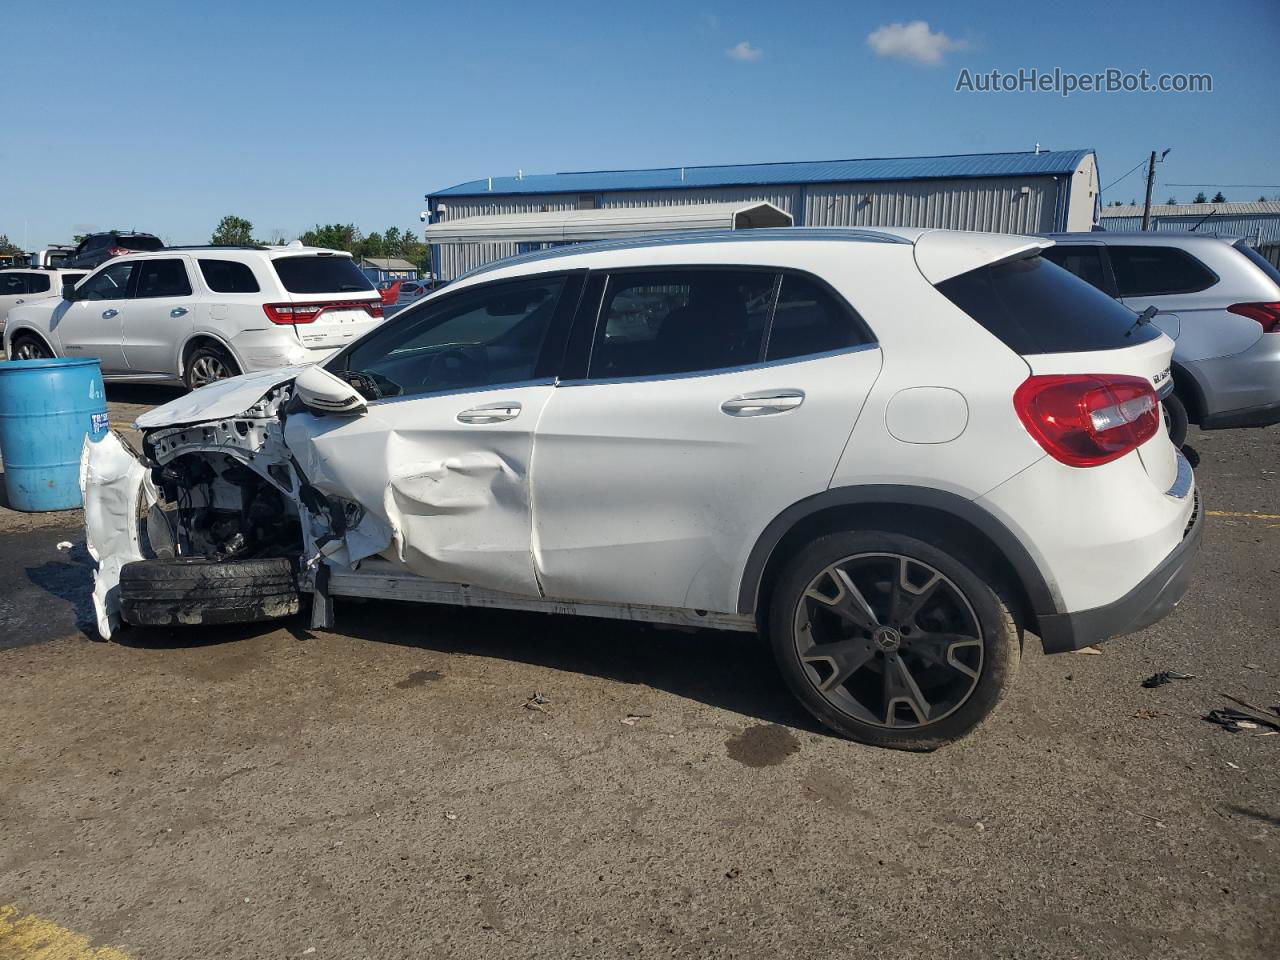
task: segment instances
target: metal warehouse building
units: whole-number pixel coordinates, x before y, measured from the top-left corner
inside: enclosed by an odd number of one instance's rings
[[[1274,264],[1280,264],[1280,202],[1166,204],[1152,205],[1150,229],[1160,232],[1184,232],[1217,233],[1243,238],[1256,248]],[[1100,225],[1110,232],[1141,231],[1143,210],[1142,206],[1116,206],[1103,208],[1100,215]]]
[[[1090,229],[1096,222],[1099,190],[1096,157],[1090,149],[923,157],[866,159],[564,173],[478,179],[427,195],[426,230],[435,276],[450,280],[484,263],[544,246],[610,236],[631,236],[688,229],[721,229],[791,222],[798,226],[918,226],[1024,233]]]

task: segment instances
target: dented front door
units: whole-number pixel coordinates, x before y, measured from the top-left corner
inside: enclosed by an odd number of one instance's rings
[[[286,421],[285,438],[308,482],[325,494],[357,504],[359,517],[345,533],[345,545],[329,562],[349,565],[376,553],[421,576],[519,594],[540,595],[532,558],[529,474],[534,428],[554,388],[548,357],[558,359],[562,351],[566,285],[576,291],[577,279],[562,275],[479,285],[422,304],[359,341],[328,366],[334,373],[362,376],[386,396],[370,400],[366,413],[356,416],[293,414]]]

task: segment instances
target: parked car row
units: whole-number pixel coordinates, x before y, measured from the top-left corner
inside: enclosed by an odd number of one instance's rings
[[[106,380],[180,380],[193,389],[230,376],[317,361],[369,330],[382,319],[382,304],[376,290],[347,253],[306,247],[296,243],[287,247],[171,247],[152,252],[114,256],[87,276],[58,271],[24,273],[52,283],[55,275],[64,281],[57,295],[10,307],[3,340],[8,356],[23,359],[50,357],[97,357]]]
[[[314,626],[331,625],[333,597],[381,597],[761,631],[798,700],[828,727],[868,744],[929,749],[972,731],[1008,693],[1017,670],[1024,630],[1055,654],[1139,629],[1165,616],[1185,593],[1203,524],[1193,472],[1160,425],[1156,388],[1167,376],[1175,342],[1112,299],[1044,257],[1049,239],[919,229],[790,229],[561,248],[484,267],[353,340],[323,362],[228,380],[142,415],[142,461],[109,436],[91,447],[84,470],[99,629],[288,616],[311,593]],[[219,252],[284,301],[261,308],[293,320],[320,301],[345,317],[355,299],[377,293],[333,288],[349,261],[324,252]],[[210,251],[168,252],[122,259],[104,270],[166,268],[170,285],[208,286]],[[162,509],[147,542],[169,544],[166,555],[144,556],[136,506],[151,495]],[[145,281],[131,274],[119,281],[135,297]]]

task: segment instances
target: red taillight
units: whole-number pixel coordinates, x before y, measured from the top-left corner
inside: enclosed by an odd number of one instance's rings
[[[1157,396],[1151,383],[1140,377],[1105,374],[1033,376],[1019,386],[1014,395],[1015,410],[1028,431],[1050,455],[1062,463],[1077,467],[1097,466],[1117,459],[1152,438],[1161,427]]]
[[[373,318],[383,318],[383,306],[380,302],[360,301],[343,301],[337,302],[296,304],[290,303],[271,303],[263,304],[264,313],[273,323],[281,325],[296,325],[313,323],[322,313],[330,310],[363,309]]]
[[[128,249],[120,247],[109,247],[107,252],[112,256],[119,256],[133,252]]]
[[[1259,303],[1241,303],[1228,306],[1228,311],[1256,321],[1261,325],[1265,333],[1280,333],[1280,302],[1261,302]]]

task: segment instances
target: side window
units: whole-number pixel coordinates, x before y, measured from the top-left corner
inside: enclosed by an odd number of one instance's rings
[[[42,293],[49,292],[52,287],[50,275],[46,273],[35,273],[27,275],[28,293]]]
[[[565,283],[564,277],[542,278],[532,280],[494,283],[463,292],[399,315],[337,358],[337,370],[361,373],[372,379],[384,396],[403,396],[442,391],[455,391],[532,380]]]
[[[192,292],[184,261],[180,259],[156,259],[138,261],[136,266],[139,272],[137,288],[134,298],[168,298],[190,296]]]
[[[27,274],[19,273],[0,273],[0,295],[7,296],[19,296],[28,292]]]
[[[770,271],[705,270],[671,270],[610,275],[604,295],[587,377],[597,379],[669,375],[729,368],[760,361],[765,327],[774,297],[777,273]]]
[[[766,360],[779,360],[838,350],[869,342],[860,319],[847,304],[839,301],[812,279],[794,275],[784,275],[768,340]]]
[[[205,282],[211,291],[223,293],[255,293],[260,291],[259,285],[250,267],[243,262],[211,259],[200,259],[198,263]]]
[[[1108,245],[1120,297],[1165,295],[1197,292],[1206,289],[1216,283],[1218,278],[1200,262],[1185,252],[1174,247]]]
[[[1101,249],[1096,245],[1065,245],[1057,244],[1041,251],[1041,257],[1054,263],[1100,290],[1108,292],[1101,257]]]
[[[136,264],[132,262],[112,264],[99,271],[81,284],[77,289],[77,299],[90,300],[118,300],[125,299]]]

